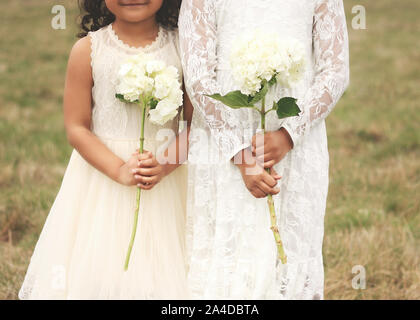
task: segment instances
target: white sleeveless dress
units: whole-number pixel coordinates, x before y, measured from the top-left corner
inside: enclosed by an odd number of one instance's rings
[[[184,233],[186,190],[186,171],[183,166],[164,179],[153,190],[142,192],[139,223],[128,272],[124,272],[124,262],[131,235],[136,201],[136,187],[126,187],[115,182],[88,164],[75,149],[69,163],[59,192],[50,212],[34,252],[22,287],[19,293],[19,299],[182,299],[187,297],[184,251]],[[161,27],[157,39],[149,46],[142,48],[129,47],[119,39],[110,25],[90,34],[92,49],[91,59],[94,84],[92,94],[94,102],[92,114],[92,130],[110,150],[126,161],[138,147],[139,143],[141,117],[139,108],[123,104],[114,98],[118,67],[130,55],[145,52],[178,68],[182,76],[178,47],[178,34]],[[164,147],[165,141],[157,141],[157,131],[162,128],[146,121],[145,134],[145,148],[155,153]],[[179,119],[166,123],[165,128],[178,132]]]

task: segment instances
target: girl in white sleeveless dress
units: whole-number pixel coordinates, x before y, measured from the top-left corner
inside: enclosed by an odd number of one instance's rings
[[[124,6],[125,1],[86,1],[83,6],[87,12],[84,29],[88,35],[80,40],[73,49],[69,62],[65,98],[65,114],[68,137],[75,149],[72,154],[59,192],[50,212],[34,252],[22,287],[19,294],[20,299],[177,299],[186,298],[184,247],[184,223],[186,188],[186,176],[184,168],[175,169],[177,165],[167,168],[156,163],[154,156],[134,154],[139,144],[141,113],[138,107],[119,102],[115,97],[118,68],[131,55],[146,53],[177,68],[182,76],[175,26],[180,1],[168,2],[153,0],[146,5],[136,6]],[[136,184],[146,190],[142,194],[138,228],[128,271],[124,272],[124,264],[133,226],[136,198]],[[163,141],[156,141],[157,131],[163,127],[152,124],[146,120],[145,135],[145,148],[154,154],[162,150]],[[138,158],[155,163],[145,170],[152,172],[147,176],[139,173]],[[79,114],[86,114],[90,122],[87,128],[75,126]],[[178,133],[179,117],[167,123],[164,127]],[[155,185],[165,174],[173,172]]]

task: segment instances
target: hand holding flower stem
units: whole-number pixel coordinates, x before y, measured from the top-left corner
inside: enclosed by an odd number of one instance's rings
[[[125,262],[125,266],[124,268],[126,272],[128,269],[130,258],[136,235],[138,223],[140,205],[141,193],[141,188],[137,188],[136,205],[135,211],[133,228],[131,237]],[[142,113],[141,126],[140,142],[139,149],[139,153],[142,154],[144,150],[144,130],[146,114],[147,106],[149,102],[148,99],[142,99],[141,106],[142,110],[141,115]]]
[[[245,108],[250,108],[255,110],[260,114],[261,120],[261,127],[265,135],[266,132],[266,118],[267,114],[275,110],[278,118],[281,119],[289,117],[296,116],[300,113],[300,110],[296,103],[296,99],[289,97],[285,97],[281,99],[276,103],[274,103],[272,108],[266,111],[266,96],[270,86],[273,86],[276,82],[275,77],[269,81],[263,80],[261,89],[253,96],[246,95],[239,91],[233,91],[224,96],[218,94],[210,95],[208,96],[223,103],[229,107],[234,109]],[[273,196],[269,194],[267,200],[270,213],[271,229],[274,236],[277,248],[278,258],[283,264],[287,263],[287,259],[277,224],[277,220],[274,203]],[[261,101],[261,108],[259,108],[255,105]],[[266,170],[269,174],[271,170],[267,168]]]
[[[277,224],[277,220],[274,203],[273,197],[270,193],[267,198],[267,201],[270,213],[271,229],[273,233],[277,247],[278,257],[284,265],[287,263],[287,259],[279,231]],[[266,132],[266,115],[271,111],[275,111],[272,109],[265,111],[265,96],[262,101],[262,106],[261,111],[259,110],[261,118],[261,127],[265,135]],[[269,173],[272,171],[269,167],[265,170]]]
[[[139,152],[142,155],[144,151],[144,134],[146,114],[149,114],[149,121],[156,125],[163,125],[177,116],[183,103],[183,93],[179,73],[177,68],[173,66],[167,66],[163,60],[155,60],[152,56],[145,54],[138,54],[127,59],[121,66],[118,75],[119,84],[117,85],[115,97],[119,100],[124,103],[138,104],[141,109],[141,128]],[[133,229],[124,268],[127,272],[137,230],[139,211],[140,207],[141,191],[140,186],[137,191],[135,212]]]
[[[301,111],[297,104],[297,99],[290,97],[285,97],[274,103],[272,108],[266,111],[266,98],[269,88],[277,84],[289,88],[302,79],[305,66],[305,53],[304,46],[297,39],[281,39],[278,34],[256,30],[256,32],[244,34],[233,47],[231,55],[231,65],[233,78],[240,89],[230,92],[223,96],[217,93],[208,96],[221,102],[232,109],[251,108],[259,112],[261,119],[261,128],[266,133],[266,115],[272,111],[276,111],[278,119],[298,116]],[[267,199],[270,213],[271,226],[277,246],[278,257],[284,265],[287,261],[277,224],[273,198],[270,194]],[[256,106],[261,102],[261,108]]]

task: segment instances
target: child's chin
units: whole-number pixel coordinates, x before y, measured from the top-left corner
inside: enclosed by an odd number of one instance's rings
[[[152,16],[153,15],[148,13],[146,8],[141,7],[137,9],[133,9],[125,10],[124,14],[122,17],[125,21],[133,23],[140,22],[146,20]]]

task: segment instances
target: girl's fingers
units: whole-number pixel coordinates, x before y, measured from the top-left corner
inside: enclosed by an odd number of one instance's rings
[[[259,185],[260,189],[264,191],[265,195],[271,194],[272,195],[278,194],[280,192],[279,188],[273,187],[272,188],[269,184],[262,182]]]
[[[258,146],[260,147],[255,148],[253,154],[254,152],[255,156],[259,156],[264,154],[264,149],[266,149],[262,146]]]
[[[132,171],[131,171],[133,175],[146,176],[153,176],[159,174],[159,172],[158,168],[154,167],[150,167],[152,168],[140,168],[132,169]]]
[[[253,153],[256,148],[256,135],[254,135],[251,142],[251,150]]]
[[[275,165],[275,161],[274,160],[270,160],[270,161],[264,163],[264,168],[271,168]],[[273,175],[272,175],[273,177],[275,176]]]
[[[264,154],[270,153],[271,151],[271,149],[266,145],[262,145],[255,149],[255,154],[256,156],[260,156]]]
[[[154,156],[152,152],[146,150],[145,149],[144,154],[147,154],[145,155],[149,157],[147,158],[153,158]]]
[[[251,143],[252,144],[252,148],[257,148],[262,145],[264,144],[265,138],[263,133],[257,133],[257,134],[253,136]]]
[[[149,151],[145,150],[144,149],[143,153],[139,154],[138,155],[139,160],[144,160],[149,159],[154,157],[153,153]]]
[[[277,180],[279,180],[283,178],[278,174],[274,168],[271,168],[271,169],[270,173],[273,178]]]
[[[144,153],[142,154],[138,154],[138,159],[139,161],[143,161],[151,158],[151,157],[148,153]]]
[[[274,155],[271,153],[265,153],[267,154],[257,156],[257,161],[261,162],[259,163],[264,163],[269,161],[274,160]]]
[[[136,174],[143,176],[154,176],[159,174],[159,169],[155,167],[156,168],[143,168],[137,169]]]
[[[138,164],[140,168],[145,168],[154,166],[153,165],[153,159],[148,159],[144,160],[140,160]]]
[[[266,197],[266,194],[262,189],[257,186],[251,193],[257,198],[262,198]]]
[[[276,187],[277,183],[277,180],[272,176],[266,172],[264,172],[263,179],[261,183],[263,183],[269,186],[269,187],[274,190],[270,190],[271,191],[267,193],[271,193],[273,191],[275,191],[274,192],[278,190],[279,192],[278,188],[274,188]],[[277,189],[275,190],[273,189]],[[277,191],[276,193],[278,193]]]
[[[134,153],[135,154],[144,154],[151,153],[151,152],[145,149],[143,149],[143,153],[140,153],[140,149],[136,149]]]
[[[157,167],[159,164],[156,158],[154,156],[153,158],[145,160],[140,161],[139,167],[143,168],[152,167]]]
[[[137,183],[137,187],[143,190],[150,190],[155,186],[153,185],[148,185],[139,183],[138,185]]]
[[[271,189],[268,185],[263,182],[260,182],[258,186],[259,189],[263,192],[265,196],[270,193]]]
[[[137,175],[134,178],[139,182],[143,184],[153,184],[157,182],[157,177],[155,176],[150,177]]]

